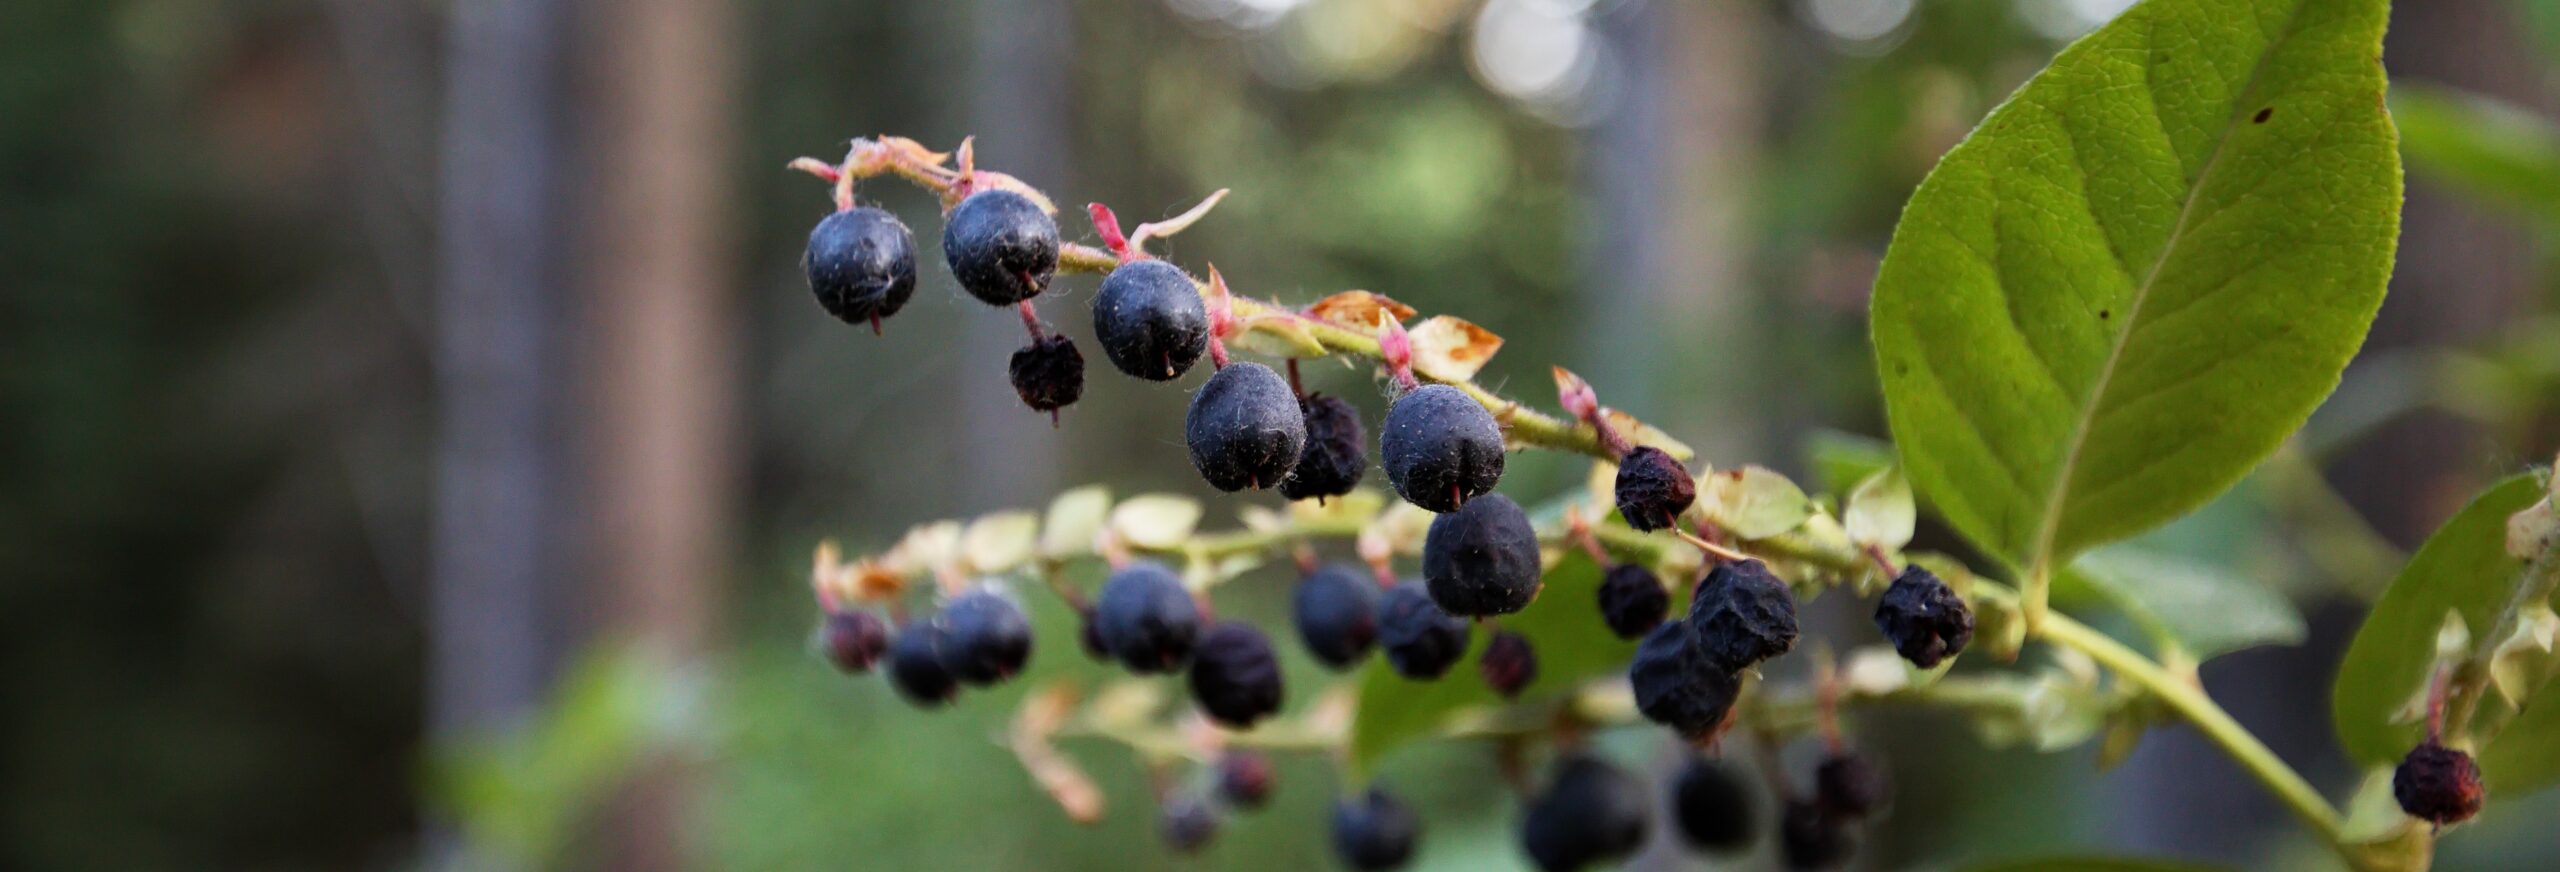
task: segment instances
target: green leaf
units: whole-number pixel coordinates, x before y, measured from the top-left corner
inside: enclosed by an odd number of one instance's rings
[[[2101,549],[2083,556],[2057,579],[2056,597],[2065,596],[2067,586],[2085,585],[2088,595],[2107,601],[2153,634],[2168,636],[2199,661],[2233,651],[2266,644],[2288,645],[2301,643],[2306,631],[2304,620],[2289,600],[2253,580],[2235,576],[2219,568],[2184,560],[2153,551],[2120,546]]]
[[[1500,619],[1501,628],[1527,636],[1539,658],[1539,675],[1520,697],[1519,703],[1553,701],[1593,680],[1620,670],[1632,658],[1636,642],[1617,639],[1604,624],[1595,606],[1601,568],[1580,550],[1567,550],[1546,574],[1540,596],[1523,612]],[[1483,681],[1474,664],[1491,634],[1479,627],[1472,635],[1470,654],[1438,681],[1416,682],[1397,675],[1380,656],[1372,657],[1359,678],[1358,708],[1349,741],[1353,771],[1364,774],[1378,760],[1402,744],[1435,734],[1454,722],[1504,703]]]
[[[2547,683],[2540,690],[2539,704],[2528,705],[2511,720],[2481,754],[2479,761],[2488,788],[2495,794],[2518,795],[2560,782],[2560,699],[2552,699],[2556,685]]]
[[[1871,475],[1893,465],[1896,461],[1893,447],[1889,443],[1861,435],[1819,428],[1804,438],[1804,451],[1815,482],[1825,494],[1844,494]]]
[[[2386,0],[2147,0],[2063,52],[1944,158],[1910,200],[1879,272],[1870,318],[1892,435],[1918,494],[1977,545],[2028,570],[2030,583],[2087,548],[2141,532],[2203,505],[2276,448],[2332,389],[2369,328],[2391,271],[2402,189],[2379,55]],[[2027,591],[2032,614],[2042,589]]]
[[[1861,545],[1877,545],[1897,552],[1913,538],[1916,519],[1916,510],[1910,486],[1898,468],[1888,467],[1871,475],[1861,482],[1848,494],[1842,510],[1843,524],[1852,541]]]
[[[2150,859],[2091,856],[2068,856],[2002,861],[1968,867],[1968,872],[2210,872],[2217,868],[2176,861]]]
[[[2389,102],[2403,134],[2403,151],[2411,166],[2424,177],[2459,188],[2471,196],[2521,207],[2547,220],[2560,221],[2560,127],[2528,110],[2481,95],[2417,84],[2395,85]]]
[[[2523,564],[2505,553],[2506,518],[2542,498],[2542,483],[2535,475],[2517,475],[2492,486],[2434,532],[2378,600],[2345,653],[2333,692],[2333,716],[2343,748],[2354,760],[2378,766],[2394,763],[2422,738],[2423,724],[2401,715],[2408,702],[2423,689],[2436,658],[2437,637],[2449,611],[2460,615],[2467,627],[2492,628],[2512,595]]]

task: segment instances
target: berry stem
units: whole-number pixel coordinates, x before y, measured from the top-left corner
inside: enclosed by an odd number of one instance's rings
[[[1899,576],[1901,571],[1892,559],[1881,546],[1875,543],[1865,543],[1861,550],[1882,573],[1884,578],[1889,581]]]
[[[1044,341],[1046,337],[1040,320],[1033,304],[1028,298],[1015,304],[1023,323],[1034,343]],[[1026,283],[1030,277],[1026,274]]]
[[[2468,734],[2473,743],[2485,745],[2505,724],[2499,724],[2478,731],[2472,730],[2472,720],[2490,685],[2490,667],[2498,646],[2514,636],[2526,611],[2535,604],[2549,602],[2560,587],[2560,537],[2553,537],[2520,575],[2514,591],[2491,632],[2478,637],[2471,655],[2452,668],[2446,693],[2444,720],[2456,735]]]
[[[1672,530],[1679,538],[1718,561],[1729,562],[1736,562],[1753,559],[1751,555],[1717,544],[1688,531],[1676,529]]]
[[[1302,385],[1299,360],[1293,357],[1286,360],[1286,373],[1293,395],[1303,399],[1306,395]]]

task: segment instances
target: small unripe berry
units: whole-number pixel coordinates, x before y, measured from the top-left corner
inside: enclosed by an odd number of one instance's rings
[[[1689,844],[1701,850],[1720,853],[1737,851],[1748,847],[1756,836],[1755,803],[1750,782],[1734,767],[1702,757],[1693,757],[1680,773],[1673,787],[1672,798],[1673,813],[1680,832]]]
[[[1798,634],[1794,599],[1790,588],[1759,560],[1746,560],[1717,564],[1697,590],[1687,619],[1704,655],[1709,661],[1731,671],[1746,669],[1791,650]]]
[[[1568,872],[1591,865],[1611,863],[1630,855],[1641,846],[1649,829],[1650,805],[1648,792],[1633,775],[1598,758],[1577,754],[1558,762],[1549,786],[1529,804],[1522,827],[1523,847],[1537,866],[1546,872]]]
[[[1332,819],[1331,835],[1335,853],[1344,865],[1358,872],[1383,872],[1401,867],[1411,859],[1419,833],[1419,821],[1412,811],[1400,800],[1380,789],[1372,788],[1359,797],[1344,799],[1337,804]]]
[[[1292,473],[1279,486],[1280,494],[1291,500],[1340,496],[1348,493],[1363,479],[1367,467],[1366,434],[1356,410],[1343,399],[1313,393],[1299,400],[1308,438]]]
[[[1217,766],[1217,784],[1220,795],[1233,807],[1250,810],[1261,807],[1268,801],[1275,779],[1274,767],[1267,755],[1248,749],[1229,749],[1219,759]]]
[[[1670,610],[1670,596],[1657,575],[1643,566],[1636,564],[1618,564],[1608,569],[1597,592],[1600,611],[1607,625],[1620,639],[1637,639],[1661,624]]]
[[[1963,651],[1974,634],[1974,617],[1968,606],[1944,581],[1919,565],[1908,565],[1881,596],[1873,621],[1902,657],[1921,668],[1931,668]]]
[[[1028,660],[1033,645],[1031,624],[1019,605],[1010,598],[990,588],[980,587],[955,597],[944,606],[935,623],[941,635],[939,646],[944,668],[962,683],[981,686],[997,683],[1019,672]]]
[[[893,638],[887,653],[887,676],[893,688],[902,696],[919,707],[932,707],[949,701],[958,689],[957,682],[943,664],[941,653],[941,631],[930,622],[918,620],[901,627]]]
[[[1261,630],[1245,623],[1229,620],[1212,626],[1200,637],[1191,662],[1190,683],[1196,703],[1212,720],[1235,729],[1248,729],[1262,719],[1278,712],[1283,700],[1282,678],[1276,653]]]
[[[1793,870],[1819,870],[1836,868],[1844,864],[1856,850],[1858,836],[1849,822],[1828,814],[1818,805],[1809,801],[1790,801],[1785,807],[1780,823],[1781,856],[1787,868]]]
[[[1065,335],[1053,334],[1037,340],[1015,351],[1009,361],[1008,372],[1011,383],[1022,401],[1036,411],[1051,412],[1073,404],[1080,398],[1083,385],[1083,358],[1073,342]]]
[[[1650,721],[1667,726],[1685,738],[1694,740],[1710,736],[1720,727],[1733,706],[1740,689],[1740,679],[1733,669],[1720,665],[1702,653],[1702,646],[1686,622],[1674,619],[1654,629],[1640,644],[1629,669],[1629,678],[1639,713]]]
[[[1360,567],[1337,564],[1323,567],[1301,580],[1293,594],[1293,622],[1305,646],[1318,661],[1335,670],[1346,669],[1364,657],[1377,639],[1380,588]]]
[[[1108,360],[1124,374],[1159,382],[1177,378],[1196,362],[1208,348],[1209,321],[1198,287],[1178,268],[1162,260],[1142,259],[1119,265],[1103,281],[1093,305],[1095,334]]]
[[[2468,753],[2429,740],[2413,748],[2396,769],[2393,778],[2393,793],[2400,807],[2411,816],[2437,826],[2459,823],[2475,815],[2484,805],[2485,791],[2477,765]]]
[[[1639,531],[1663,530],[1676,525],[1678,517],[1694,503],[1696,497],[1695,480],[1678,461],[1659,448],[1642,445],[1621,458],[1615,480],[1615,501],[1622,517],[1628,525]]]
[[[1431,512],[1449,512],[1493,489],[1503,473],[1505,457],[1501,429],[1489,411],[1456,387],[1434,384],[1407,392],[1391,405],[1381,429],[1381,460],[1391,483],[1402,499]]]
[[[1506,496],[1488,493],[1434,519],[1427,532],[1422,562],[1425,578],[1434,601],[1453,615],[1481,617],[1519,612],[1535,598],[1540,586],[1540,559],[1536,534],[1524,511]]]
[[[1391,667],[1400,675],[1413,680],[1434,680],[1445,674],[1466,652],[1472,628],[1466,620],[1449,614],[1436,604],[1420,582],[1408,581],[1386,591],[1379,607],[1379,640]]]
[[[888,648],[889,632],[885,623],[877,614],[863,610],[849,609],[827,613],[820,631],[820,645],[827,658],[840,670],[847,673],[868,672]]]
[[[1190,657],[1201,630],[1200,606],[1177,574],[1160,563],[1142,560],[1113,571],[1103,585],[1094,603],[1095,634],[1102,646],[1133,672],[1144,674],[1170,672],[1180,668]]]
[[[1159,833],[1168,847],[1177,854],[1194,854],[1205,848],[1213,839],[1221,823],[1217,811],[1201,798],[1184,794],[1167,798],[1160,812]]]
[[[1815,775],[1815,802],[1831,815],[1845,819],[1862,819],[1882,810],[1889,801],[1891,791],[1889,778],[1882,766],[1872,759],[1855,751],[1843,749],[1826,757],[1818,766]]]
[[[1045,291],[1054,275],[1060,250],[1058,229],[1053,218],[1025,196],[1007,190],[986,190],[971,194],[947,214],[943,239],[946,259],[957,281],[966,292],[988,305],[1009,306]]]
[[[1304,448],[1307,431],[1295,396],[1281,375],[1258,363],[1240,362],[1218,369],[1192,398],[1185,420],[1186,438],[1194,465],[1211,485],[1222,491],[1273,487],[1285,480]]]
[[[825,310],[848,324],[862,324],[894,315],[911,297],[917,280],[912,233],[893,215],[879,208],[863,207],[831,213],[812,229],[802,263],[812,292]]]
[[[1479,661],[1481,675],[1489,686],[1505,699],[1517,698],[1538,676],[1539,666],[1537,654],[1527,637],[1514,632],[1498,632],[1491,638]]]

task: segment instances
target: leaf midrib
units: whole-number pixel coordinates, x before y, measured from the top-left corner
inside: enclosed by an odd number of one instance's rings
[[[2099,409],[2133,334],[2141,326],[2141,317],[2151,291],[2188,230],[2201,196],[2245,110],[2250,104],[2273,57],[2298,34],[2303,11],[2318,0],[2299,0],[2288,14],[2286,22],[2253,64],[2249,79],[2234,97],[2234,107],[2188,189],[2170,234],[2127,307],[2124,329],[2117,334],[2077,417],[2060,466],[2056,468],[2037,533],[2025,562],[2033,575],[2050,569],[2051,551],[2081,455]]]

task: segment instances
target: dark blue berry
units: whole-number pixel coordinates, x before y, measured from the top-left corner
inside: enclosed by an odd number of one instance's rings
[[[983,587],[964,593],[947,603],[935,622],[941,634],[939,645],[944,668],[955,678],[966,684],[982,686],[997,683],[1019,672],[1026,663],[1032,649],[1032,628],[1025,613],[1013,600],[993,590]]]
[[[1705,757],[1693,757],[1677,777],[1672,792],[1673,816],[1681,834],[1692,847],[1711,852],[1733,852],[1749,847],[1758,828],[1752,787],[1741,771]]]
[[[1150,561],[1136,561],[1110,573],[1094,604],[1096,634],[1101,645],[1135,673],[1164,673],[1179,669],[1190,657],[1201,628],[1200,606],[1177,574],[1163,565]]]
[[[1921,566],[1909,565],[1883,593],[1874,616],[1875,624],[1903,658],[1922,668],[1931,668],[1961,652],[1969,643],[1974,633],[1974,617],[1967,604],[1943,581]]]
[[[2480,811],[2485,801],[2485,792],[2478,767],[2470,755],[2430,739],[2414,748],[2394,770],[2393,793],[2400,807],[2410,816],[2437,826],[2454,824],[2468,819]]]
[[[1201,798],[1184,793],[1167,798],[1160,815],[1159,832],[1168,847],[1178,854],[1194,854],[1205,848],[1213,839],[1221,823],[1217,811]]]
[[[1618,564],[1608,569],[1597,591],[1599,607],[1605,622],[1616,636],[1623,639],[1637,639],[1657,626],[1667,617],[1670,606],[1669,594],[1656,574],[1638,564]]]
[[[943,664],[941,653],[941,631],[929,621],[916,621],[903,626],[895,635],[887,652],[887,675],[893,688],[902,696],[920,707],[931,707],[951,700],[958,688],[957,682]]]
[[[1372,788],[1359,797],[1344,799],[1337,804],[1332,819],[1331,835],[1335,853],[1344,865],[1358,872],[1383,872],[1401,867],[1411,859],[1419,834],[1419,820],[1403,802],[1383,790]]]
[[[1213,625],[1201,636],[1191,658],[1190,681],[1195,701],[1212,720],[1235,729],[1246,729],[1280,710],[1283,699],[1283,682],[1276,653],[1263,632],[1247,623],[1228,621]]]
[[[1186,416],[1185,431],[1192,461],[1207,481],[1221,491],[1274,487],[1287,478],[1307,442],[1304,421],[1295,396],[1282,376],[1262,364],[1243,362],[1219,368],[1193,397]]]
[[[1276,777],[1273,765],[1267,755],[1248,749],[1229,749],[1219,758],[1216,771],[1218,791],[1230,806],[1247,810],[1259,808],[1268,801]]]
[[[1114,659],[1110,651],[1101,641],[1097,618],[1089,607],[1080,614],[1081,625],[1079,635],[1079,645],[1089,658],[1096,661],[1107,662]]]
[[[1862,819],[1882,810],[1890,798],[1890,781],[1884,769],[1872,759],[1855,751],[1844,749],[1830,754],[1818,765],[1815,775],[1815,802],[1831,815],[1843,819]]]
[[[1759,560],[1744,560],[1718,564],[1697,589],[1687,620],[1707,659],[1731,672],[1746,669],[1791,650],[1798,634],[1794,599],[1790,588]]]
[[[1515,699],[1537,678],[1539,667],[1536,651],[1528,639],[1518,633],[1498,632],[1490,640],[1479,660],[1480,673],[1488,685],[1505,699]]]
[[[1786,867],[1792,870],[1819,870],[1836,868],[1846,863],[1857,848],[1857,835],[1850,821],[1833,816],[1811,801],[1796,800],[1787,803],[1780,822],[1781,857]]]
[[[1594,757],[1579,754],[1560,760],[1548,787],[1529,804],[1522,827],[1523,847],[1537,866],[1546,872],[1568,872],[1592,865],[1610,863],[1633,854],[1642,844],[1649,830],[1650,798],[1644,786],[1625,770]]]
[[[1022,401],[1035,411],[1052,412],[1075,403],[1081,396],[1084,362],[1081,354],[1071,340],[1063,335],[1051,335],[1036,340],[1014,352],[1009,361],[1008,372],[1011,383]]]
[[[844,610],[827,613],[820,632],[821,648],[829,660],[839,669],[848,673],[863,673],[871,669],[888,648],[889,632],[885,623],[877,614],[860,610]]]
[[[1198,360],[1208,347],[1208,316],[1199,291],[1191,279],[1178,268],[1162,260],[1142,259],[1117,266],[1104,280],[1095,299],[1093,311],[1096,337],[1110,362],[1124,374],[1159,382],[1177,378]]]
[[[1294,500],[1340,496],[1348,493],[1363,479],[1367,467],[1366,434],[1356,410],[1342,399],[1314,393],[1299,400],[1308,436],[1304,449],[1290,476],[1280,484],[1279,491],[1284,497]]]
[[[1391,483],[1402,499],[1432,512],[1449,512],[1493,489],[1503,473],[1505,457],[1502,431],[1490,412],[1461,390],[1445,385],[1427,385],[1404,394],[1391,405],[1381,429],[1381,460]]]
[[[1400,675],[1413,680],[1432,680],[1441,677],[1466,653],[1472,624],[1441,609],[1420,582],[1408,581],[1386,591],[1379,607],[1379,640],[1391,667]]]
[[[1698,739],[1710,736],[1719,728],[1731,710],[1741,685],[1736,671],[1714,662],[1702,653],[1700,644],[1685,622],[1673,619],[1656,628],[1640,643],[1628,673],[1639,713],[1649,720],[1667,726],[1685,738]]]
[[[985,190],[970,195],[947,214],[943,237],[946,260],[963,290],[989,305],[1009,306],[1037,295],[1047,288],[1056,270],[1060,246],[1058,229],[1053,218],[1027,197],[1009,190]]]
[[[1644,446],[1634,449],[1621,458],[1615,480],[1615,500],[1622,517],[1629,526],[1641,531],[1663,530],[1674,526],[1679,516],[1693,504],[1696,497],[1695,480],[1678,461],[1659,448]]]
[[[1522,508],[1501,494],[1486,494],[1435,518],[1427,531],[1422,564],[1431,597],[1445,610],[1459,616],[1480,617],[1514,613],[1526,607],[1539,592],[1541,563],[1536,533]]]
[[[911,298],[916,282],[914,246],[911,231],[893,215],[879,208],[864,207],[835,212],[820,221],[810,234],[802,263],[812,292],[825,311],[850,324],[873,323],[893,315]]]
[[[1338,671],[1355,664],[1367,654],[1378,635],[1379,586],[1358,566],[1336,564],[1322,567],[1299,583],[1293,595],[1293,622],[1304,645],[1319,662]]]

